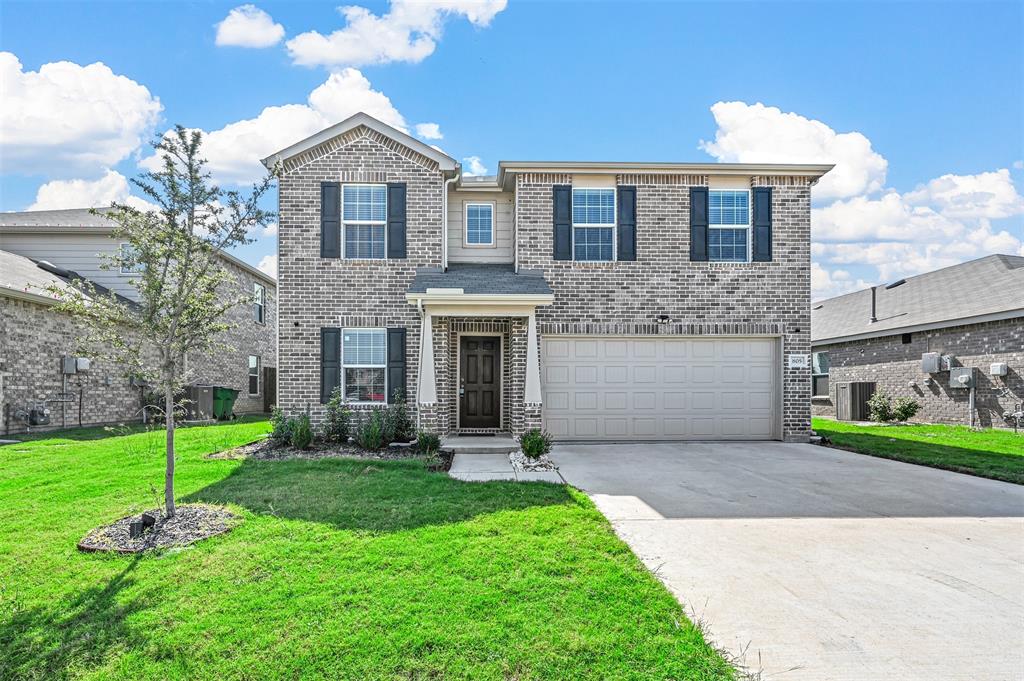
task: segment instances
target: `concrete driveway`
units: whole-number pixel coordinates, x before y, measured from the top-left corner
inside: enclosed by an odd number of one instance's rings
[[[623,539],[665,583],[694,617],[705,621],[714,642],[737,655],[745,651],[744,663],[767,679],[797,680],[946,679],[1024,679],[1024,487],[809,445],[758,442],[556,446],[552,453],[566,481],[589,492]]]

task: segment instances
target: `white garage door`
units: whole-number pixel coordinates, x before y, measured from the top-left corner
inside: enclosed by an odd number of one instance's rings
[[[589,337],[544,337],[542,343],[543,418],[545,427],[556,440],[581,440],[770,439],[775,437],[777,364],[775,338],[652,338],[593,336]]]

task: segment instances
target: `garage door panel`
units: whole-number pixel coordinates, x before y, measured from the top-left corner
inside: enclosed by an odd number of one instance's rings
[[[775,426],[776,342],[770,339],[654,338],[592,337],[542,339],[542,355],[545,427],[556,439],[767,439],[773,437]]]

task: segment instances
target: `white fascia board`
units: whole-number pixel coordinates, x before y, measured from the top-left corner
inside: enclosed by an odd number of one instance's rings
[[[604,174],[624,172],[657,174],[690,173],[717,175],[773,175],[806,176],[819,178],[834,168],[834,164],[758,164],[736,163],[679,163],[651,162],[579,162],[557,161],[550,162],[534,161],[500,161],[499,166],[500,171],[513,173],[518,172],[557,171],[562,173],[583,174]]]
[[[962,318],[883,329],[856,334],[811,340],[812,347],[837,344],[882,337],[954,327],[1018,318],[1024,319],[1024,308]]]
[[[8,287],[0,286],[0,296],[4,296],[9,298],[21,300],[48,306],[53,306],[61,302],[51,297]]]
[[[497,308],[505,307],[542,306],[553,304],[554,300],[554,294],[529,294],[519,295],[497,294],[473,294],[429,293],[406,293],[407,302],[414,304],[445,305],[486,306]]]

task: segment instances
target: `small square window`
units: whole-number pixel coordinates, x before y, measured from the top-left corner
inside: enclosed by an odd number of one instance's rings
[[[467,203],[466,208],[466,245],[471,246],[490,246],[494,244],[494,232],[493,228],[494,218],[494,205],[489,203]]]
[[[903,333],[901,339],[901,343],[905,345],[912,343],[912,333]]]

